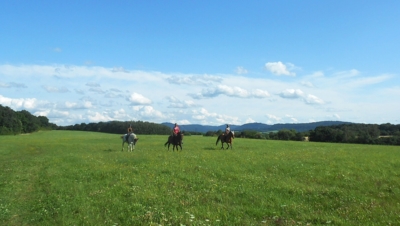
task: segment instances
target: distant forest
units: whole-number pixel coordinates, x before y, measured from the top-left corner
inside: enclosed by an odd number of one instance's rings
[[[8,107],[3,107],[5,106],[0,105],[0,135],[15,135],[23,133],[28,133],[35,132],[39,130],[52,130],[58,128],[56,124],[50,123],[47,117],[43,116],[34,116],[29,112],[25,110],[19,111],[15,111]]]
[[[372,144],[393,145],[400,145],[400,125],[395,125],[388,123],[379,125],[371,124],[343,123],[345,124],[326,126],[318,126],[313,130],[298,132],[294,129],[287,129],[283,128],[276,132],[262,132],[250,129],[241,130],[235,130],[235,138],[245,138],[275,140],[286,140],[301,141],[324,142],[347,143]],[[158,135],[166,135],[171,134],[171,126],[149,122],[137,121],[127,122],[116,121],[93,123],[84,123],[67,126],[59,126],[49,122],[48,118],[44,116],[35,116],[25,110],[19,111],[15,111],[10,108],[0,105],[0,135],[15,135],[23,133],[29,133],[41,130],[71,130],[100,132],[118,134],[123,134],[127,132],[127,128],[131,126],[135,134]],[[191,135],[217,136],[223,132],[222,130],[212,131],[208,131],[204,133],[183,130],[186,136]]]
[[[139,121],[126,122],[116,121],[110,121],[108,122],[90,123],[88,124],[84,123],[67,126],[59,126],[58,129],[61,130],[72,130],[87,131],[100,132],[118,134],[123,134],[127,133],[128,127],[132,127],[133,133],[137,134],[156,135],[167,135],[171,134],[172,129],[167,126],[155,123]]]

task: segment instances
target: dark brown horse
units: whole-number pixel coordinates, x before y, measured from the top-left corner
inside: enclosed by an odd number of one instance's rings
[[[179,146],[182,151],[182,146],[183,134],[180,132],[179,132],[175,135],[171,135],[168,137],[168,141],[164,144],[165,147],[168,143],[168,151],[171,143],[173,146],[173,151],[175,150],[175,146],[177,151],[179,150],[178,147]]]
[[[232,144],[234,137],[234,133],[235,132],[231,131],[227,134],[223,133],[224,134],[219,135],[217,139],[216,144],[216,146],[221,139],[222,148],[221,146],[221,149],[225,148],[224,147],[224,143],[227,143],[228,147],[226,148],[227,150],[230,146],[232,150]]]

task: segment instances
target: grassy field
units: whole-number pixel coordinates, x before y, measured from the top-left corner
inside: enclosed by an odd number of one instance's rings
[[[134,152],[121,152],[121,140],[118,135],[87,132],[65,131],[46,131],[26,135],[12,136],[0,136],[0,225],[326,225],[400,225],[400,148],[396,146],[381,146],[241,139],[235,138],[232,150],[220,150],[220,145],[215,145],[216,137],[185,136],[182,152],[170,152],[163,146],[168,136],[138,135],[139,139]]]

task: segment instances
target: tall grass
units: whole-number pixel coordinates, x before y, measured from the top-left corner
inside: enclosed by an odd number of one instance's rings
[[[188,136],[184,138],[183,151],[173,152],[164,147],[167,136],[140,135],[134,152],[121,152],[121,140],[118,135],[87,132],[65,131],[46,131],[27,135],[13,136],[0,136],[0,224],[9,225],[320,225],[324,224],[339,225],[400,225],[400,148],[395,146],[377,146],[363,145],[235,139],[232,150],[220,150],[220,145],[215,145],[216,137]]]

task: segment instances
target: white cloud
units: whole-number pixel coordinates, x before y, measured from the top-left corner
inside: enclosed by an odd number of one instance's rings
[[[235,71],[237,75],[238,73],[240,75],[244,74],[248,74],[248,70],[247,70],[243,67],[242,66],[238,66]]]
[[[257,89],[251,93],[252,98],[253,97],[260,98],[266,98],[270,96],[270,93],[269,95],[268,91],[263,90],[259,89]]]
[[[199,123],[207,125],[213,125],[218,124],[216,125],[227,124],[241,124],[241,122],[237,116],[233,116],[224,114],[219,114],[214,112],[210,112],[204,108],[199,108],[201,109],[196,109],[192,111],[192,118]]]
[[[14,99],[5,97],[1,95],[0,96],[0,104],[4,106],[8,106],[14,109],[19,109],[17,110],[24,109],[34,109],[38,104],[38,103],[37,99],[33,98],[20,98]]]
[[[352,70],[344,71],[339,71],[341,72],[334,73],[334,77],[337,78],[350,78],[360,75],[360,72],[359,71],[355,69],[350,69]]]
[[[255,123],[256,121],[251,118],[247,118],[245,122],[246,123]]]
[[[0,104],[16,110],[25,109],[38,115],[48,115],[50,122],[60,125],[67,125],[103,119],[124,120],[145,120],[153,122],[172,121],[182,123],[192,123],[208,125],[239,124],[250,122],[262,122],[275,123],[306,122],[310,120],[326,120],[328,114],[334,120],[333,113],[340,113],[340,120],[346,121],[379,122],[397,122],[399,83],[396,75],[384,74],[366,76],[355,69],[336,73],[331,70],[329,75],[324,75],[324,71],[317,71],[311,74],[288,79],[267,78],[249,73],[245,76],[234,74],[206,74],[202,75],[184,74],[169,74],[151,71],[138,71],[121,68],[114,68],[67,65],[7,65],[0,65]],[[291,64],[284,64],[288,73],[297,69]],[[67,95],[51,95],[68,91]],[[266,117],[266,109],[274,114]],[[287,99],[293,99],[299,101],[287,101]]]
[[[65,93],[70,91],[65,87],[63,87],[57,88],[59,87],[49,86],[43,85],[42,88],[48,92],[51,93]]]
[[[126,70],[122,67],[114,67],[112,70],[112,72],[122,72],[127,73],[130,72]]]
[[[222,81],[222,78],[218,76],[208,75],[192,75],[188,76],[182,75],[175,75],[173,76],[169,76],[165,78],[167,82],[177,85],[193,85],[204,86],[208,86],[214,83],[218,83]]]
[[[296,74],[292,72],[290,72],[286,65],[279,61],[277,62],[269,62],[265,64],[265,68],[272,73],[276,75],[282,75],[295,76]],[[291,63],[290,65],[292,65]]]
[[[313,88],[314,87],[313,83],[312,83],[308,81],[302,81],[300,84],[306,87]]]
[[[180,100],[177,98],[173,96],[168,96],[167,99],[169,102],[170,103],[168,107],[171,108],[188,108],[197,106],[194,101],[190,100]]]
[[[91,112],[89,111],[87,116],[90,122],[97,122],[104,121],[102,122],[111,121],[114,119],[110,117],[106,114],[108,113]]]
[[[280,97],[284,98],[288,98],[292,99],[299,98],[303,97],[304,93],[299,89],[287,89],[278,94]]]
[[[307,104],[314,105],[319,105],[324,104],[324,101],[321,99],[313,95],[309,94],[310,95],[306,95],[308,96],[304,98],[305,103]]]
[[[267,122],[267,124],[272,124],[281,122],[282,118],[279,117],[271,114],[268,114],[266,115],[268,119]]]
[[[191,94],[190,95],[195,99],[210,98],[215,97],[221,95],[225,95],[230,97],[249,98],[265,98],[270,96],[268,92],[264,90],[258,89],[253,90],[255,91],[248,91],[240,87],[236,86],[232,87],[225,85],[217,85],[219,86],[209,88],[207,89],[203,89],[201,93]]]
[[[20,83],[10,82],[11,83],[6,84],[8,83],[0,83],[0,88],[26,88],[28,87],[24,84]]]
[[[152,103],[153,102],[149,99],[140,94],[136,93],[132,93],[128,98],[128,101],[133,105],[148,105]]]
[[[135,115],[139,115],[141,119],[151,119],[158,122],[161,120],[165,120],[166,118],[161,112],[156,110],[151,106],[134,106],[133,109],[135,111]]]

